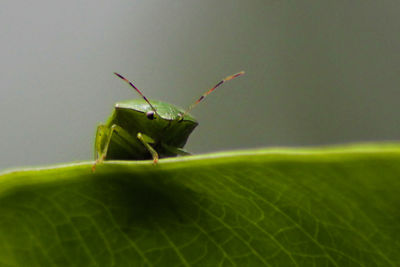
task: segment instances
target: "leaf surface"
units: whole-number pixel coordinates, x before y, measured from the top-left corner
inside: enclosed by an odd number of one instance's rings
[[[113,161],[97,166],[95,174],[91,172],[91,162],[76,163],[38,168],[23,169],[5,172],[0,177],[0,266],[400,266],[400,144],[387,145],[364,145],[317,149],[270,149],[221,153],[161,160],[158,165],[153,166],[150,161],[132,162]]]

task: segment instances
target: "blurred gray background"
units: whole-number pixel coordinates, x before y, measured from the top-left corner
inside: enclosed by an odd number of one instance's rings
[[[191,113],[201,122],[190,138],[186,148],[195,153],[199,153],[232,149],[277,146],[306,146],[371,141],[399,140],[400,134],[400,33],[400,1],[375,1],[362,0],[346,1],[297,1],[157,0],[130,1],[124,0],[55,1],[51,0],[21,1],[2,0],[0,4],[0,91],[0,149],[0,168],[75,161],[92,159],[96,125],[108,117],[115,102],[138,96],[111,73],[117,71],[131,79],[149,98],[158,99],[186,107],[223,77],[245,69],[246,75],[225,85],[211,95]]]

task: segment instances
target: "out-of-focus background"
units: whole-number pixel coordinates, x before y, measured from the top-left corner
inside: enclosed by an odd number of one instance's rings
[[[396,140],[400,139],[400,1],[375,1],[362,0],[346,1],[278,1],[254,0],[248,1],[208,0],[200,1],[152,0],[134,1],[118,0],[56,1],[50,0],[22,1],[2,0],[0,6],[0,124],[0,168],[74,161],[92,159],[96,125],[106,119],[117,101],[138,96],[112,74],[115,70],[128,77],[150,98],[166,101],[183,107],[187,106],[223,77],[242,70],[246,70],[246,75],[226,84],[211,95],[191,113],[201,122],[190,138],[186,148],[195,153],[244,148],[321,145],[355,142]]]

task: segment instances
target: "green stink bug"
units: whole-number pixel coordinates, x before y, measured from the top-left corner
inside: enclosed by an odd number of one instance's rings
[[[123,101],[116,103],[113,111],[106,123],[98,126],[95,141],[95,163],[93,167],[105,160],[137,160],[152,159],[155,164],[159,158],[190,154],[183,149],[183,148],[190,134],[198,124],[195,118],[190,115],[189,111],[205,98],[209,94],[225,82],[240,76],[245,73],[243,71],[227,77],[219,82],[205,93],[185,111],[171,104],[153,100],[150,102],[131,82],[121,75],[117,73],[113,73],[130,85],[143,98]]]

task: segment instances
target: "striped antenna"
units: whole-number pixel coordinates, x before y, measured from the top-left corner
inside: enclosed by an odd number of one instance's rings
[[[219,82],[213,87],[207,91],[195,102],[181,115],[181,119],[190,111],[199,103],[208,95],[221,85],[226,82],[231,80],[244,74],[246,72],[242,71],[241,72],[231,75],[227,77]]]
[[[139,93],[142,98],[146,101],[154,112],[158,115],[159,115],[154,107],[149,101],[141,92],[136,86],[127,79],[121,75],[115,72],[113,73],[127,83]]]

